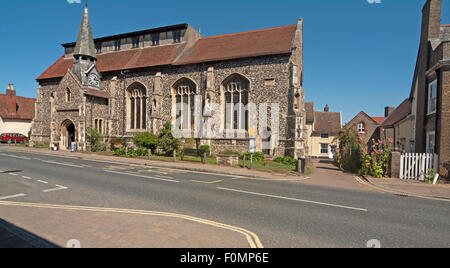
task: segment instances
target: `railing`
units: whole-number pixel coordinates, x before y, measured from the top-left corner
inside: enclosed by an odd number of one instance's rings
[[[429,171],[432,169],[436,172],[438,172],[438,155],[429,153],[428,154],[422,153],[424,154],[416,153],[408,153],[401,155],[400,166],[400,178],[410,180],[419,180],[424,181],[427,176]]]

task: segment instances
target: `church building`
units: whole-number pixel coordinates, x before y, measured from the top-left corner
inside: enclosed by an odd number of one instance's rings
[[[209,145],[213,153],[228,151],[245,152],[249,150],[249,138],[253,134],[256,140],[256,150],[272,156],[306,157],[308,150],[308,140],[305,124],[305,110],[303,86],[303,19],[292,25],[240,33],[206,37],[186,23],[182,24],[93,39],[88,8],[86,4],[76,43],[63,44],[64,54],[37,79],[39,86],[37,90],[36,115],[32,125],[32,143],[58,144],[61,150],[69,149],[72,142],[77,142],[80,150],[90,149],[86,137],[89,128],[96,128],[109,139],[119,137],[131,140],[136,134],[147,132],[158,134],[166,122],[171,122],[180,130],[194,132],[199,125],[201,134],[211,116],[219,119],[212,127],[215,131],[227,134],[217,136],[193,135],[198,145]]]

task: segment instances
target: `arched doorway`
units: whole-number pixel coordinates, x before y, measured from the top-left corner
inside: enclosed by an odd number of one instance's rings
[[[64,149],[71,149],[71,147],[72,143],[77,141],[76,136],[76,130],[75,126],[73,122],[69,120],[65,120],[61,127],[61,148]]]

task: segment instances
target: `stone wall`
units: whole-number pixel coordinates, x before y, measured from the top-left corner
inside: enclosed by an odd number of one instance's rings
[[[276,103],[280,105],[280,113],[279,124],[281,141],[287,141],[294,138],[295,131],[290,130],[287,121],[291,103],[289,98],[291,74],[290,69],[290,55],[280,55],[221,62],[208,64],[181,66],[171,69],[152,71],[129,72],[124,74],[103,75],[103,86],[110,89],[111,97],[111,136],[122,136],[130,138],[137,133],[126,131],[127,115],[123,113],[126,109],[126,92],[129,87],[136,82],[142,84],[147,90],[147,131],[157,132],[157,129],[153,128],[154,108],[153,100],[155,95],[158,96],[156,121],[161,127],[164,122],[172,121],[172,89],[174,84],[182,78],[191,79],[196,85],[198,94],[202,95],[205,101],[208,88],[208,72],[211,78],[209,80],[212,97],[211,101],[221,105],[222,101],[222,82],[232,75],[237,74],[244,76],[249,80],[250,84],[249,102],[259,105],[265,103]],[[248,150],[248,140],[235,139],[228,145],[222,139],[210,141],[212,146],[218,149],[213,153],[224,151],[235,151],[242,152]],[[271,120],[271,113],[269,108],[267,125],[270,126]],[[156,79],[160,79],[160,86],[155,83]],[[266,80],[274,80],[269,85]],[[160,87],[159,92],[155,92],[155,89]],[[280,153],[285,150],[275,150]]]

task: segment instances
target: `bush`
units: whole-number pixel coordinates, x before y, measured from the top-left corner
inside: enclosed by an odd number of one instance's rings
[[[369,148],[363,141],[355,129],[345,129],[339,134],[338,138],[340,143],[340,152],[335,157],[336,162],[338,163],[343,170],[348,171],[362,175],[370,175],[381,179],[383,176],[387,176],[389,172],[392,149],[392,140],[390,139],[376,141],[372,139],[372,144]]]
[[[150,149],[152,152],[154,154],[158,146],[158,136],[155,135],[151,133],[143,133],[136,135],[133,139],[133,143],[137,146],[141,148],[143,148]]]
[[[107,147],[107,144],[103,143],[99,143],[97,144],[91,145],[91,151],[94,152],[102,152],[106,151]]]
[[[103,145],[100,144],[101,142],[104,138],[100,132],[97,129],[93,128],[89,128],[87,134],[86,138],[91,147],[91,151],[95,152],[99,149],[103,149]],[[106,144],[105,146],[105,152],[106,150]]]
[[[124,147],[121,148],[114,151],[113,155],[118,156],[126,156],[126,148]]]
[[[260,152],[255,152],[257,153],[253,154],[253,161],[264,161],[265,157],[265,155],[264,154]],[[238,155],[240,156],[238,157],[242,160],[244,158],[244,154],[248,160],[251,158],[251,154],[248,152],[246,153]]]
[[[202,151],[203,151],[208,155],[210,155],[211,151],[210,146],[206,145],[201,145],[200,147],[199,145],[199,150]]]
[[[158,148],[160,148],[166,155],[171,156],[173,152],[174,151],[179,152],[180,150],[180,140],[175,138],[172,134],[172,124],[168,121],[164,126],[164,127],[161,131],[160,135],[158,137]]]
[[[281,158],[277,158],[273,160],[274,162],[284,164],[284,165],[295,166],[297,165],[297,160],[291,157],[279,157]]]
[[[127,156],[130,157],[141,157],[148,156],[148,149],[129,149],[128,152]]]

